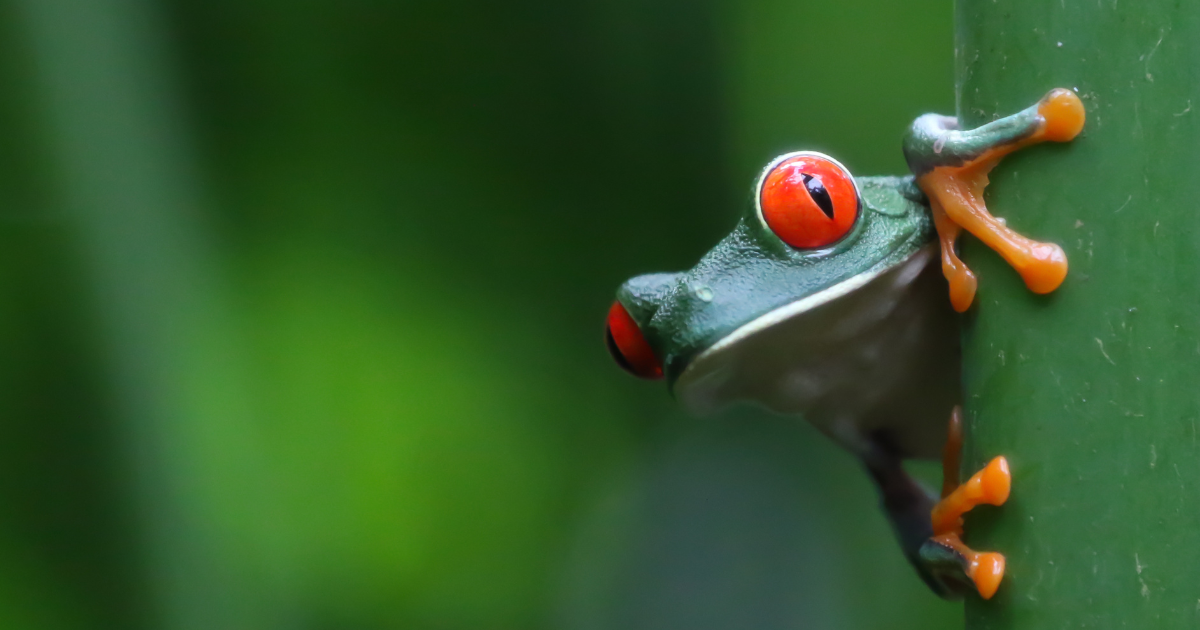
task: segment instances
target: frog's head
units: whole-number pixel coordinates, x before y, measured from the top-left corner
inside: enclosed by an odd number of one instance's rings
[[[814,403],[823,386],[809,382],[829,364],[827,354],[860,338],[871,324],[887,317],[899,294],[931,260],[929,244],[934,233],[926,199],[909,177],[854,178],[837,160],[815,152],[797,152],[778,157],[765,167],[753,190],[753,198],[734,230],[687,272],[640,275],[621,285],[608,317],[607,344],[616,361],[633,374],[646,378],[665,378],[674,395],[699,412],[736,399],[757,400],[779,411],[796,411]]]

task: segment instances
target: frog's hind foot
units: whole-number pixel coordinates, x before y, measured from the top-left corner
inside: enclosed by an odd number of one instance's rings
[[[991,552],[976,552],[966,547],[956,534],[929,538],[922,546],[920,552],[921,563],[935,587],[945,598],[960,598],[974,589],[984,600],[989,599],[996,593],[1005,572],[1005,559],[1002,554]]]
[[[1060,88],[1051,91],[1036,104],[1018,113],[971,130],[959,130],[957,119],[934,115],[922,116],[915,121],[904,142],[905,157],[919,185],[929,200],[943,253],[943,270],[951,286],[952,305],[960,312],[965,311],[974,299],[976,277],[954,253],[954,247],[961,230],[965,229],[998,253],[1019,273],[1029,289],[1038,294],[1050,293],[1061,284],[1067,274],[1067,258],[1059,245],[1031,240],[1008,228],[1003,222],[990,214],[983,200],[983,193],[988,183],[988,173],[1008,154],[1025,147],[1045,141],[1066,142],[1076,137],[1084,125],[1085,111],[1080,99],[1070,90]]]
[[[996,506],[1003,505],[1008,499],[1011,489],[1011,476],[1006,458],[1002,456],[995,458],[985,467],[942,499],[933,509],[931,515],[934,536],[950,533],[962,533],[963,515],[979,505],[985,504]]]
[[[973,475],[970,480],[951,491],[935,506],[930,516],[935,533],[920,549],[920,557],[934,579],[951,592],[960,593],[967,579],[983,599],[991,599],[1004,576],[1004,558],[1001,553],[975,551],[962,542],[962,516],[978,505],[1003,505],[1012,489],[1013,479],[1008,470],[1008,461],[996,456],[984,469]]]
[[[935,497],[909,476],[887,440],[877,437],[869,440],[861,452],[864,464],[879,488],[884,507],[905,555],[934,592],[947,599],[958,599],[973,589],[986,599],[995,593],[1004,574],[1005,558],[1000,553],[977,553],[962,542],[963,515],[979,504],[1001,505],[1007,500],[1012,482],[1006,460],[1000,456],[965,483],[959,484],[958,476],[962,439],[962,410],[956,406],[951,416],[947,442],[943,454],[944,481],[941,501],[935,503]]]
[[[965,545],[961,539],[963,532],[963,515],[979,504],[1002,505],[1007,499],[1011,490],[1011,477],[1006,459],[1002,457],[996,458],[964,484],[959,484],[959,467],[961,459],[962,429],[962,413],[960,407],[955,407],[951,415],[946,445],[943,451],[943,477],[942,499],[931,511],[932,536],[922,543],[919,553],[920,563],[927,578],[944,596],[960,596],[973,589],[985,599],[990,599],[999,586],[1005,572],[1005,557],[993,552],[976,552]]]

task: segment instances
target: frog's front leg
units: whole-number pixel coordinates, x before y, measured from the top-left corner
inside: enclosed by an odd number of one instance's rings
[[[1082,129],[1086,115],[1081,101],[1072,91],[1060,88],[1053,90],[1036,104],[1018,113],[971,130],[960,130],[956,118],[927,114],[915,120],[904,142],[905,157],[919,185],[928,197],[942,248],[943,270],[950,284],[952,306],[961,313],[974,301],[976,277],[955,254],[954,246],[961,229],[966,229],[1002,256],[1022,277],[1028,287],[1036,293],[1049,293],[1060,285],[1067,272],[1067,257],[1058,245],[1031,240],[1015,232],[989,213],[983,199],[989,173],[1003,157],[1021,148],[1045,141],[1065,142],[1073,139]]]

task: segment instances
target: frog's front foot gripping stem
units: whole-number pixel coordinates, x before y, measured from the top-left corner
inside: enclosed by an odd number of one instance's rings
[[[943,498],[933,509],[931,515],[933,535],[920,548],[920,563],[944,595],[960,595],[973,587],[983,599],[990,599],[995,593],[1003,577],[1005,569],[1005,557],[997,552],[975,552],[963,543],[963,515],[979,504],[1000,506],[1008,499],[1011,486],[1011,477],[1006,459],[998,456],[963,484],[956,486],[961,445],[961,410],[956,408],[951,418],[950,433],[944,455],[944,475]]]
[[[1025,147],[1045,141],[1065,142],[1074,139],[1082,130],[1085,120],[1085,110],[1078,96],[1070,90],[1060,88],[1051,91],[1036,104],[1018,113],[971,130],[960,130],[957,119],[933,114],[922,116],[914,122],[904,142],[905,157],[920,187],[928,198],[941,245],[943,271],[950,285],[951,303],[958,312],[965,312],[973,300],[977,284],[976,277],[957,256],[954,244],[964,228],[998,253],[1020,274],[1028,288],[1036,293],[1050,293],[1061,284],[1067,274],[1067,259],[1059,245],[1031,240],[1015,232],[990,214],[983,200],[989,172],[1008,154]]]

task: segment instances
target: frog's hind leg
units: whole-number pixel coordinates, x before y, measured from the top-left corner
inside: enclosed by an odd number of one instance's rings
[[[961,412],[957,407],[952,415],[943,464],[945,478],[941,501],[918,483],[904,470],[900,457],[885,434],[877,434],[856,444],[855,448],[879,489],[885,511],[905,555],[932,590],[943,598],[956,599],[973,590],[986,599],[994,594],[1003,576],[1005,561],[1001,554],[974,552],[961,541],[963,514],[978,504],[987,503],[1000,506],[1007,498],[1009,486],[1007,464],[1003,457],[998,458],[964,484],[957,483],[961,443]]]
[[[1008,499],[1011,486],[1011,477],[1005,457],[998,457],[960,486],[958,480],[961,445],[961,409],[956,407],[952,414],[943,463],[944,479],[942,499],[931,511],[932,537],[924,543],[920,551],[921,560],[935,578],[950,585],[951,589],[964,587],[964,576],[983,599],[990,599],[997,589],[1005,572],[1005,557],[997,552],[975,552],[962,542],[964,514],[979,504],[1001,505]]]
[[[1002,256],[1022,277],[1028,287],[1036,293],[1049,293],[1060,285],[1067,272],[1067,258],[1059,246],[1029,239],[1015,232],[989,213],[983,199],[989,173],[1004,156],[1027,146],[1045,141],[1065,142],[1074,138],[1083,128],[1085,113],[1081,101],[1072,91],[1060,88],[1053,90],[1036,104],[1018,113],[971,130],[960,130],[956,119],[937,115],[922,116],[915,121],[904,142],[904,154],[918,184],[929,199],[943,250],[943,270],[951,285],[952,303],[960,313],[968,308],[974,296],[975,277],[952,251],[960,229],[966,229]]]
[[[930,588],[943,598],[957,598],[962,590],[958,583],[963,581],[963,574],[958,581],[946,580],[941,574],[954,575],[955,570],[962,575],[961,563],[943,563],[927,568],[922,555],[924,547],[928,546],[933,535],[930,516],[936,500],[932,494],[909,476],[902,466],[901,459],[892,450],[886,440],[871,439],[859,453],[862,460],[880,492],[883,507],[904,554]]]

